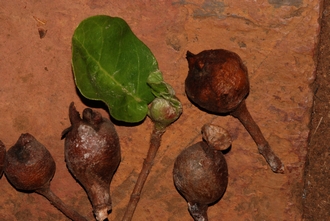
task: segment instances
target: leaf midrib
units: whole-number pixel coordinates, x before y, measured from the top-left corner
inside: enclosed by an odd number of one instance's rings
[[[99,70],[103,72],[103,74],[107,74],[112,80],[115,84],[121,88],[124,93],[132,97],[135,101],[139,102],[143,101],[141,99],[133,94],[128,90],[119,82],[104,68],[103,67],[97,59],[89,53],[88,49],[78,40],[80,39],[75,38],[76,42],[77,42],[80,44],[81,48],[83,48],[86,53],[89,57],[90,58],[98,65],[99,69]],[[140,65],[140,59],[138,59],[138,65]],[[104,40],[102,40],[102,45],[104,44]],[[116,67],[118,63],[118,58],[117,60],[117,62]]]

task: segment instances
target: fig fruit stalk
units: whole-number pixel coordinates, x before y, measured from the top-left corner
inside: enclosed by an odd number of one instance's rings
[[[262,154],[270,166],[273,172],[282,173],[284,172],[284,166],[279,157],[275,154],[263,135],[260,129],[251,116],[246,106],[245,100],[249,93],[249,85],[248,72],[246,67],[243,63],[241,59],[236,53],[222,49],[215,50],[205,50],[196,55],[188,51],[186,56],[189,66],[189,70],[188,75],[185,81],[185,86],[186,94],[193,103],[205,110],[218,114],[229,114],[236,118],[242,123],[256,143],[260,154]]]
[[[81,118],[72,101],[69,108],[69,116],[72,126],[62,132],[62,137],[65,137],[65,158],[68,169],[84,188],[92,204],[94,214],[97,220],[104,220],[108,218],[108,213],[112,208],[112,204],[110,194],[110,184],[114,174],[121,160],[121,154],[119,138],[112,122],[108,119],[103,117],[100,113],[89,108],[84,109],[83,113]]]
[[[174,94],[174,90],[171,95],[156,98],[150,105],[148,115],[155,125],[151,134],[150,143],[149,149],[138,178],[134,188],[131,195],[130,200],[127,207],[124,215],[122,221],[130,221],[133,216],[138,203],[140,199],[141,192],[153,165],[157,152],[161,144],[161,139],[166,130],[167,127],[178,119],[182,113],[182,107],[181,103],[178,98]],[[168,84],[167,87],[171,87]]]
[[[209,205],[215,203],[223,196],[228,184],[228,170],[226,161],[221,151],[227,149],[231,144],[231,138],[228,132],[224,129],[215,125],[207,124],[202,127],[203,141],[197,143],[185,149],[179,154],[174,163],[173,176],[174,183],[177,189],[187,201],[188,205],[188,210],[195,221],[208,221],[207,210]]]
[[[48,150],[30,134],[26,133],[21,135],[15,145],[8,150],[6,155],[5,174],[10,183],[18,190],[37,192],[47,198],[53,205],[69,218],[75,221],[87,221],[87,219],[63,203],[50,189],[50,182],[54,175],[56,168],[55,161]]]

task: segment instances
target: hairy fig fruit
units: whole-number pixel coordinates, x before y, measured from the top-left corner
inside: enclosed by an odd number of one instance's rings
[[[281,173],[284,171],[284,166],[279,158],[275,154],[264,137],[260,129],[253,119],[248,110],[245,103],[245,100],[249,92],[249,87],[248,72],[246,67],[243,63],[241,59],[236,53],[222,49],[215,50],[205,50],[196,55],[188,51],[186,56],[189,67],[188,75],[185,81],[185,90],[187,95],[192,102],[201,108],[217,114],[229,114],[239,119],[256,143],[259,151],[267,161],[273,171]]]
[[[205,125],[202,129],[204,139],[211,139],[199,142],[183,150],[178,156],[175,162],[173,172],[173,177],[174,183],[179,192],[181,193],[188,203],[188,210],[195,221],[208,221],[207,213],[208,205],[214,203],[220,199],[226,190],[228,182],[228,170],[226,161],[221,151],[222,150],[228,148],[231,144],[231,139],[227,131],[220,127],[213,125]],[[217,134],[218,139],[214,139],[214,134]]]
[[[30,134],[26,133],[27,134],[22,134],[14,146],[9,149],[6,155],[5,175],[9,181],[16,189],[26,191],[33,191],[44,196],[57,208],[66,216],[75,221],[87,221],[87,219],[63,203],[50,189],[50,182],[54,175],[56,168],[55,161],[48,150]]]
[[[87,108],[83,112],[83,117],[81,118],[73,103],[71,103],[69,109],[69,115],[72,126],[63,132],[63,136],[65,136],[65,159],[68,168],[73,175],[80,183],[87,193],[92,204],[94,213],[97,220],[102,220],[107,219],[108,213],[112,208],[110,193],[110,184],[114,174],[121,160],[121,155],[119,139],[114,126],[110,120],[102,117],[100,113]]]

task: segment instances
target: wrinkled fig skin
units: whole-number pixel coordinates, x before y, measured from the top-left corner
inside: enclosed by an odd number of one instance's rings
[[[12,184],[16,188],[20,190],[29,191],[33,191],[44,188],[48,188],[50,184],[50,181],[53,177],[55,173],[56,168],[54,160],[48,150],[31,135],[27,133],[21,135],[16,144],[7,151],[6,158],[5,174],[7,178]]]
[[[188,75],[185,81],[185,87],[186,93],[190,100],[198,106],[208,111],[218,114],[229,114],[239,119],[256,143],[259,151],[264,157],[274,172],[280,173],[284,173],[284,166],[279,158],[275,154],[264,137],[260,129],[251,116],[246,107],[245,100],[249,92],[249,82],[247,69],[240,58],[237,54],[223,49],[219,49],[217,50],[207,50],[195,55],[188,51],[186,56],[189,66],[189,70]]]
[[[221,151],[213,149],[214,148],[208,146],[206,142],[202,141],[191,146],[182,151],[177,158],[174,165],[173,174],[174,183],[178,190],[188,202],[188,209],[195,221],[208,221],[207,214],[208,205],[213,203],[220,199],[226,190],[228,182],[228,168],[224,157]]]
[[[119,139],[114,126],[111,121],[101,116],[101,114],[88,108],[83,111],[83,118],[81,118],[72,102],[69,109],[69,115],[72,126],[63,132],[65,139],[65,158],[68,169],[81,184],[87,193],[93,206],[93,210],[97,220],[102,220],[107,219],[108,213],[112,208],[110,193],[110,183],[115,172],[120,162],[121,158]]]
[[[185,89],[187,94],[190,99],[201,107],[209,111],[216,113],[228,113],[236,109],[243,99],[245,99],[249,92],[249,82],[246,68],[238,55],[232,52],[224,50],[211,50],[207,51],[203,51],[199,54],[195,55],[188,51],[186,56],[189,64],[189,71],[188,76],[185,81]]]
[[[1,179],[4,169],[5,161],[6,151],[5,146],[0,139],[0,177]]]
[[[45,197],[57,208],[65,215],[73,221],[87,221],[85,217],[84,217],[68,206],[51,191],[50,186],[50,182],[55,173],[56,167],[55,162],[49,151],[30,134],[26,133],[27,134],[22,134],[14,146],[9,149],[6,155],[6,159],[5,174],[10,183],[17,189],[25,191],[33,191]]]

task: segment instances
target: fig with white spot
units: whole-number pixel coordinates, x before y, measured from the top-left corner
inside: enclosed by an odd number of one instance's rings
[[[83,110],[82,118],[72,102],[69,108],[69,116],[72,126],[63,131],[62,136],[65,137],[65,158],[68,169],[84,188],[88,195],[92,205],[94,214],[97,220],[103,220],[107,219],[109,210],[112,210],[112,203],[110,195],[110,184],[114,174],[121,160],[121,155],[119,139],[118,135],[112,122],[108,119],[103,117],[100,113],[89,108]]]

